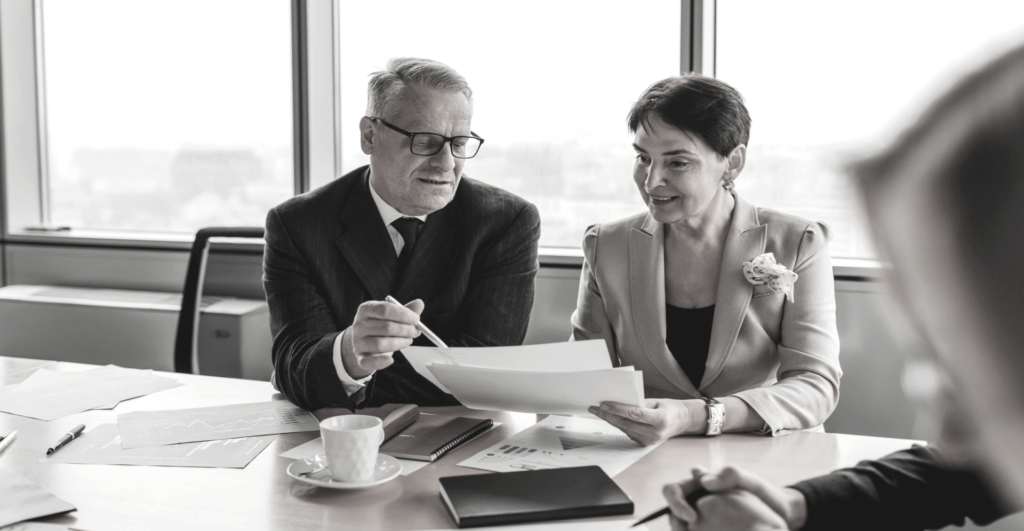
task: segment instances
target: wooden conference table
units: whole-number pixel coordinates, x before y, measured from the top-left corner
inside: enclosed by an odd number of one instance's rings
[[[0,456],[0,467],[14,470],[79,508],[74,513],[42,520],[90,531],[184,529],[242,529],[246,530],[313,529],[406,530],[456,528],[439,498],[438,477],[492,472],[459,467],[455,464],[537,422],[542,416],[514,413],[470,410],[460,407],[422,408],[424,412],[491,418],[503,424],[459,448],[432,465],[379,486],[359,491],[330,490],[299,483],[284,473],[291,460],[278,455],[320,435],[315,432],[282,434],[244,469],[224,469],[36,463],[47,447],[80,422],[90,429],[99,424],[116,422],[116,414],[134,411],[200,407],[283,399],[268,383],[194,375],[162,373],[186,385],[122,403],[113,411],[93,410],[47,422],[0,412],[0,435],[18,429],[17,439]],[[635,518],[665,506],[661,486],[684,477],[693,465],[715,468],[731,463],[751,470],[781,486],[909,447],[914,441],[836,434],[799,432],[787,436],[771,438],[748,435],[725,435],[713,438],[685,437],[669,440],[614,479],[635,502]],[[0,384],[20,382],[46,361],[0,357]],[[89,366],[64,362],[47,366],[56,370],[80,370]],[[648,526],[652,530],[669,529],[664,517]]]

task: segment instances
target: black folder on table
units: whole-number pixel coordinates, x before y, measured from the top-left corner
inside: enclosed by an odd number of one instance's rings
[[[577,467],[439,478],[441,497],[459,528],[510,524],[562,519],[632,514],[634,510],[633,502],[599,466]]]
[[[457,447],[493,426],[493,420],[450,416],[421,414],[415,422],[392,438],[380,446],[380,452],[394,457],[432,462]]]

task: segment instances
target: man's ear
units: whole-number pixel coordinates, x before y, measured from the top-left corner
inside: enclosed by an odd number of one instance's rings
[[[733,181],[739,176],[745,165],[746,153],[746,146],[742,144],[738,144],[726,158],[727,160],[727,166],[722,180]]]
[[[370,118],[365,116],[361,118],[359,125],[360,129],[360,138],[361,148],[364,154],[368,155],[372,154],[372,150],[375,137],[374,121]]]

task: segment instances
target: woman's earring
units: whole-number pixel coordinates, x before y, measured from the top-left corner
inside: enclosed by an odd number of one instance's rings
[[[722,186],[725,190],[730,191],[732,191],[734,187],[734,180],[732,179],[727,179],[723,181]]]

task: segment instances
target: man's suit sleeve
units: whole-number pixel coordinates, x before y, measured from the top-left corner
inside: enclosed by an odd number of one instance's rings
[[[951,525],[963,525],[966,517],[981,525],[986,525],[1009,513],[978,475],[945,467],[930,448],[916,447],[912,449],[895,453],[878,460],[861,462],[854,468],[839,470],[827,475],[800,482],[791,487],[803,494],[807,502],[808,518],[803,531],[883,530],[911,530],[938,529]]]
[[[271,331],[273,335],[272,355],[276,386],[290,401],[307,410],[330,406],[355,408],[355,401],[363,399],[363,391],[349,398],[337,375],[333,361],[333,343],[339,332],[334,324],[330,311],[311,280],[308,260],[298,249],[276,210],[270,210],[266,225],[263,282],[270,310]]]
[[[534,299],[535,278],[538,270],[538,244],[540,236],[540,217],[537,208],[532,204],[524,201],[522,207],[508,226],[486,251],[481,253],[473,264],[469,290],[459,310],[459,319],[461,323],[449,341],[450,346],[490,346],[521,345],[525,338]]]

